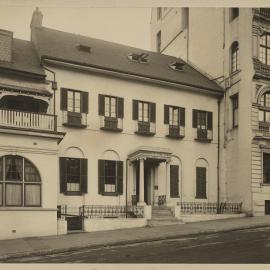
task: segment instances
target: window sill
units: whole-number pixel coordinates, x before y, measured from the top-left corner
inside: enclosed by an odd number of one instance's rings
[[[155,132],[145,132],[135,131],[135,134],[143,136],[154,136],[155,134]]]
[[[167,138],[174,139],[181,139],[185,137],[184,135],[168,135],[170,134],[166,135]]]
[[[105,127],[101,127],[100,129],[105,131],[118,132],[122,132],[123,130],[124,129],[118,128],[113,128]]]
[[[63,195],[68,196],[81,196],[84,194],[81,192],[70,192],[72,191],[68,192],[62,193]]]
[[[270,186],[270,183],[262,183],[261,186]]]
[[[83,124],[77,124],[71,123],[65,122],[67,123],[63,123],[63,126],[71,127],[78,128],[85,128],[88,126]]]
[[[100,195],[105,196],[118,196],[122,195],[117,192],[103,192],[101,193],[100,194]]]

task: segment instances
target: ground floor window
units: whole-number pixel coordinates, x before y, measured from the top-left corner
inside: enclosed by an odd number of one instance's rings
[[[20,156],[10,155],[0,158],[0,206],[41,206],[41,179],[39,174],[35,166],[28,160]]]
[[[179,166],[177,165],[170,165],[170,197],[179,197]]]
[[[119,195],[123,194],[123,162],[121,161],[109,160],[99,160],[98,163],[98,167],[99,189],[99,194],[106,195]]]
[[[206,199],[207,198],[206,189],[206,167],[196,167],[196,198],[202,199]]]
[[[270,200],[265,200],[265,215],[270,215]]]
[[[60,157],[60,193],[63,193],[67,195],[78,195],[83,193],[87,193],[87,181],[88,181],[87,177],[88,171],[87,173],[88,164],[87,159],[78,158],[64,157]]]
[[[270,153],[263,153],[263,183],[265,183],[270,184]]]

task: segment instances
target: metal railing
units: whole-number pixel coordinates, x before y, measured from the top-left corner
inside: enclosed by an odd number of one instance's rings
[[[259,122],[258,124],[259,132],[269,133],[270,131],[270,123],[268,122]]]
[[[102,116],[100,118],[100,127],[103,129],[119,131],[123,129],[123,119],[119,118],[110,117]]]
[[[213,137],[212,130],[203,129],[201,128],[197,128],[197,140],[212,140]]]
[[[27,129],[43,130],[50,131],[56,131],[56,116],[51,114],[47,114],[30,112],[19,111],[6,109],[0,109],[0,125],[3,126],[20,128]]]
[[[218,203],[196,202],[178,202],[177,205],[181,207],[180,208],[181,213],[186,214],[218,214],[216,213],[223,214],[232,214],[241,213],[242,209],[242,203],[228,203],[226,202],[222,203]]]
[[[270,9],[268,8],[260,8],[259,13],[264,16],[270,18]]]
[[[180,137],[184,137],[185,135],[185,127],[181,126],[168,125],[167,132],[167,136],[172,137],[176,137],[174,138]]]
[[[126,209],[126,206],[105,205],[85,205],[80,208],[80,211],[84,217],[91,218],[143,218],[144,216],[144,207],[142,206],[138,206],[128,205]]]
[[[155,134],[156,130],[156,126],[155,123],[149,122],[140,121],[136,121],[135,131],[140,134],[151,135]]]

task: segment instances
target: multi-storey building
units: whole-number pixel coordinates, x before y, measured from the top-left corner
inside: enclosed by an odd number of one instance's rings
[[[237,199],[243,202],[243,207],[246,212],[255,215],[269,214],[269,202],[270,198],[269,181],[269,106],[268,102],[269,90],[269,63],[268,59],[269,51],[270,14],[269,9],[260,8],[153,8],[151,24],[152,30],[152,49],[157,50],[165,54],[181,57],[205,72],[211,78],[226,89],[221,104],[221,141],[220,145],[221,159],[220,166],[221,192],[220,196],[228,201]]]

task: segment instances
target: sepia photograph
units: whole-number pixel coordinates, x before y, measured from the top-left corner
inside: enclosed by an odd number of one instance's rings
[[[86,1],[0,0],[0,269],[14,265],[23,269],[29,264],[56,264],[56,268],[62,264],[85,264],[89,270],[96,270],[105,266],[118,269],[126,263],[128,268],[159,269],[170,267],[199,267],[216,264],[268,264],[270,244],[270,2],[258,1],[251,4],[246,1],[197,2],[193,1]]]

